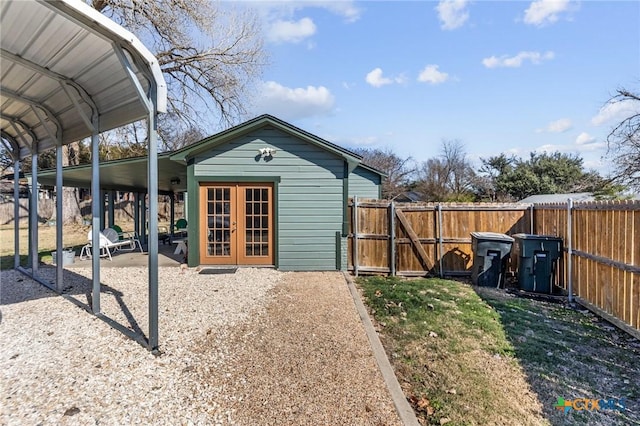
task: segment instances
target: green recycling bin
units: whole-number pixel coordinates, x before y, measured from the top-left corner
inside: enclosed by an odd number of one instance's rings
[[[517,274],[520,289],[531,292],[551,294],[555,283],[555,275],[557,268],[558,259],[562,256],[563,248],[563,241],[560,237],[528,234],[513,234],[515,241],[514,253],[518,259],[518,269]]]
[[[505,234],[489,232],[471,232],[472,242],[473,259],[472,270],[472,281],[474,285],[483,286],[488,286],[498,288],[503,282],[508,261],[514,240],[513,238]]]

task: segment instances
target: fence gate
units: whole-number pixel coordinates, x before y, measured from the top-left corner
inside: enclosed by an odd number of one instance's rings
[[[531,233],[532,206],[527,204],[467,203],[397,203],[386,200],[360,200],[355,197],[350,201],[349,254],[349,269],[355,273],[377,273],[406,276],[445,275],[470,275],[472,261],[470,232]]]

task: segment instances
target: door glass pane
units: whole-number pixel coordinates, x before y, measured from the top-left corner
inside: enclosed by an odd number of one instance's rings
[[[207,213],[207,219],[206,221],[208,229],[206,230],[207,240],[207,254],[210,256],[229,256],[231,253],[231,236],[230,219],[231,215],[230,188],[212,188],[207,191],[208,200]]]
[[[245,216],[243,221],[246,228],[244,234],[246,238],[245,245],[245,256],[268,256],[269,248],[268,244],[269,226],[269,207],[268,190],[261,188],[245,188]]]

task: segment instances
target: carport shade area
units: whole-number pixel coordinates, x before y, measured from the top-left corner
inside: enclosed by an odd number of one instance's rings
[[[37,159],[39,154],[52,149],[56,150],[55,188],[58,194],[62,193],[62,146],[86,138],[91,138],[92,153],[91,190],[95,195],[101,189],[98,154],[99,133],[146,119],[149,151],[146,160],[146,183],[140,184],[149,190],[149,228],[157,228],[158,196],[157,114],[166,111],[166,86],[157,60],[135,36],[81,1],[77,0],[62,0],[57,2],[35,1],[8,1],[0,3],[0,122],[1,142],[13,158],[14,175],[18,175],[22,161],[30,157],[32,161],[31,180],[38,181]],[[56,220],[57,271],[55,285],[41,278],[38,273],[37,191],[32,191],[30,197],[29,222],[29,265],[21,265],[19,245],[19,226],[15,223],[15,269],[58,292],[64,288],[63,277],[62,220]],[[158,348],[158,285],[157,234],[151,233],[149,243],[149,333],[145,343],[152,351]],[[92,263],[92,290],[91,311],[107,321],[100,313],[100,276],[99,257],[94,255]],[[92,203],[92,239],[96,247],[99,240],[100,211],[98,203]],[[18,179],[14,181],[15,217],[18,217]],[[62,218],[62,198],[56,197],[56,218]]]

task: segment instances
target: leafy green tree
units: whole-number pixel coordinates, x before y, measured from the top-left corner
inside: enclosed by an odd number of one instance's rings
[[[479,199],[495,202],[506,201],[511,198],[509,194],[498,191],[497,182],[498,177],[512,171],[514,164],[519,160],[514,155],[510,156],[503,153],[498,155],[486,158],[481,158],[482,165],[478,171],[478,177],[476,181],[476,186],[475,190]]]
[[[552,153],[531,153],[528,160],[520,159],[504,162],[505,157],[492,157],[484,164],[488,166],[492,164],[505,167],[492,169],[494,173],[493,177],[496,192],[512,200],[520,200],[531,195],[561,193],[588,192],[596,192],[605,189],[610,183],[594,171],[585,171],[583,165],[583,159],[577,155],[556,152]]]

